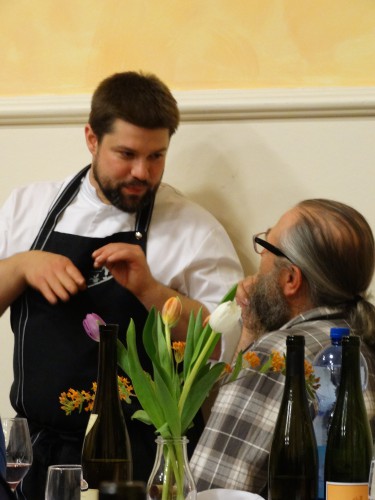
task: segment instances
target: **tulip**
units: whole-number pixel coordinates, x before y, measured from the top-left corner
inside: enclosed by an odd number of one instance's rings
[[[219,305],[209,317],[209,325],[211,326],[212,330],[222,334],[221,353],[220,361],[223,361],[227,363],[231,363],[237,346],[239,341],[242,329],[241,322],[241,307],[234,301],[227,301]]]
[[[163,323],[165,326],[165,336],[168,352],[171,360],[172,359],[171,338],[171,333],[170,329],[176,325],[181,315],[182,309],[182,305],[181,301],[178,296],[174,296],[169,298],[165,303],[162,310],[161,316]]]
[[[177,295],[169,298],[165,303],[162,310],[162,320],[165,326],[172,328],[175,326],[180,318],[182,311],[182,304],[180,299]]]
[[[241,307],[234,301],[226,301],[228,302],[221,303],[212,313],[209,318],[209,323],[212,329],[213,330],[224,335],[230,334],[233,330],[239,323],[241,316]]]
[[[94,313],[90,313],[92,314],[87,314],[85,319],[83,321],[83,326],[86,332],[91,339],[99,343],[100,339],[99,325],[104,325],[106,324],[104,320],[98,315]]]

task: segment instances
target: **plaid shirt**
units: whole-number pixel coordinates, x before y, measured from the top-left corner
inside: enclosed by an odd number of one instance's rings
[[[193,455],[190,464],[199,491],[215,488],[225,488],[250,491],[267,497],[268,459],[275,425],[283,393],[285,377],[281,373],[271,372],[263,375],[255,369],[242,370],[236,381],[221,386],[209,419]],[[274,349],[282,353],[286,351],[286,335],[305,335],[305,358],[311,362],[320,350],[330,344],[330,328],[348,326],[347,322],[340,318],[344,316],[341,310],[330,308],[316,308],[294,318],[277,331],[265,334],[251,346],[251,350],[256,352],[263,363]],[[362,342],[361,349],[367,361],[369,376],[365,399],[366,406],[374,436],[375,406],[375,357],[373,352]]]

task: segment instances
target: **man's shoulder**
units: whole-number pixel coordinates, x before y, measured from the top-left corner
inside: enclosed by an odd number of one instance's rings
[[[261,336],[254,346],[254,349],[266,355],[275,350],[282,352],[286,352],[286,340],[288,335],[300,335],[305,337],[305,357],[310,360],[324,347],[330,343],[330,328],[337,326],[343,326],[344,320],[338,319],[338,320],[322,318],[315,318],[309,320],[301,321],[295,324],[289,326],[285,325],[282,329],[266,333]]]
[[[55,197],[68,182],[73,176],[69,176],[68,178],[61,180],[43,180],[37,181],[30,183],[21,185],[13,189],[9,197],[15,199],[31,198],[35,196],[41,196],[41,200],[48,198],[50,196]]]
[[[155,210],[163,215],[167,212],[173,214],[174,217],[180,216],[183,217],[191,217],[198,221],[204,221],[209,224],[216,225],[221,225],[213,214],[194,200],[191,199],[179,190],[167,183],[162,183],[159,187],[155,201]]]

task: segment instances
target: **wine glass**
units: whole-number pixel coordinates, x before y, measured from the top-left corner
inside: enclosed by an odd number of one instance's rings
[[[82,486],[82,466],[77,464],[68,465],[64,464],[65,465],[52,465],[48,467],[46,486],[45,491],[45,500],[80,500],[80,494]]]
[[[6,455],[6,480],[12,491],[15,491],[17,486],[27,473],[32,463],[33,454],[32,447],[27,419],[18,417],[12,418],[2,418],[1,420],[5,439]]]

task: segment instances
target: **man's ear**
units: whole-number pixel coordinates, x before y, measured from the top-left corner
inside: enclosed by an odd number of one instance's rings
[[[287,299],[294,297],[301,291],[304,282],[302,272],[299,267],[293,265],[283,268],[280,274],[280,283],[282,287],[284,294]]]
[[[85,127],[85,133],[86,143],[89,150],[92,155],[96,155],[98,147],[98,140],[96,135],[89,124],[88,123]]]

